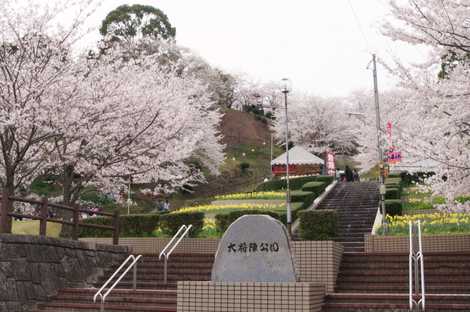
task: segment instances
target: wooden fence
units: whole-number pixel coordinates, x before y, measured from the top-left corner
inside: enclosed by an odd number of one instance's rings
[[[112,213],[98,212],[92,211],[89,209],[84,209],[77,206],[70,206],[48,202],[47,197],[40,200],[28,199],[11,196],[6,196],[5,193],[1,196],[0,215],[0,233],[11,233],[11,218],[38,220],[40,221],[39,232],[39,236],[45,236],[47,229],[47,222],[58,223],[64,225],[68,225],[72,227],[72,231],[71,235],[73,240],[78,240],[80,231],[80,227],[88,227],[113,231],[113,244],[118,246],[119,240],[119,212]],[[81,213],[92,214],[113,218],[113,226],[81,223]],[[11,211],[14,202],[18,202],[27,203],[39,207],[38,213],[34,214],[25,214]],[[72,212],[72,217],[68,219],[61,219],[49,213],[51,208],[58,210]],[[3,218],[6,214],[9,218]]]

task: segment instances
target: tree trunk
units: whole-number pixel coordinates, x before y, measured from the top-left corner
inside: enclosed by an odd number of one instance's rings
[[[74,187],[73,183],[74,179],[74,167],[71,165],[65,165],[63,168],[62,177],[61,177],[63,189],[63,204],[68,206],[73,207],[74,201],[73,191]],[[73,226],[63,224],[61,232],[60,237],[70,238],[73,230]],[[64,220],[67,221],[73,221],[73,212],[66,210],[58,210],[61,212],[57,214]]]
[[[6,233],[12,233],[12,219],[7,215],[13,211],[13,204],[11,200],[8,200],[8,197],[14,195],[14,174],[8,171],[7,169],[6,174],[6,179],[4,187],[2,196],[6,197],[2,199],[2,209],[1,224],[1,232]]]

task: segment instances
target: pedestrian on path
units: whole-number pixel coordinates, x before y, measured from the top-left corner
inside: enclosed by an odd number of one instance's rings
[[[360,179],[358,171],[355,169],[353,171],[353,181],[358,182],[360,181]]]
[[[353,173],[349,166],[346,166],[345,169],[346,181],[349,182],[353,182],[354,178],[353,177]]]

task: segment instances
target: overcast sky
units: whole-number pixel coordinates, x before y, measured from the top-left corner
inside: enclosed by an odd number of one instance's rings
[[[164,11],[177,31],[176,37],[178,44],[188,47],[204,58],[211,64],[231,73],[243,73],[257,81],[278,81],[285,76],[291,79],[295,90],[323,96],[343,96],[357,89],[370,89],[372,83],[371,72],[366,69],[373,51],[385,59],[390,52],[410,61],[423,58],[422,52],[400,46],[381,36],[379,32],[379,25],[388,13],[388,0],[333,0],[325,1],[303,0],[152,0],[129,1],[121,0],[104,0],[104,4],[92,19],[96,23],[100,22],[108,12],[122,4],[149,4]],[[381,88],[390,88],[394,80],[386,74],[383,69],[379,68],[379,84]],[[99,37],[97,31],[89,40],[94,41]],[[350,2],[357,16],[356,20]],[[357,20],[362,26],[361,33]]]

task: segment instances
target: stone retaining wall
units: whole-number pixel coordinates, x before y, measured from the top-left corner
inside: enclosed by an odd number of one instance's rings
[[[470,235],[457,235],[445,235],[423,236],[422,239],[424,253],[451,252],[470,252]],[[365,237],[365,251],[368,253],[409,253],[409,238],[405,236],[389,236],[367,235]]]
[[[103,245],[69,240],[56,239],[37,236],[29,236],[5,234],[0,234],[0,312],[12,312],[29,311],[37,303],[46,301],[47,297],[56,294],[59,289],[76,285],[87,286],[95,281],[100,274],[108,267],[123,261],[128,254],[128,248],[124,246]]]
[[[325,293],[323,285],[317,285],[308,283],[222,283],[190,281],[188,282],[178,282],[177,309],[178,312],[238,312],[242,311],[291,312],[320,312],[323,302]]]

